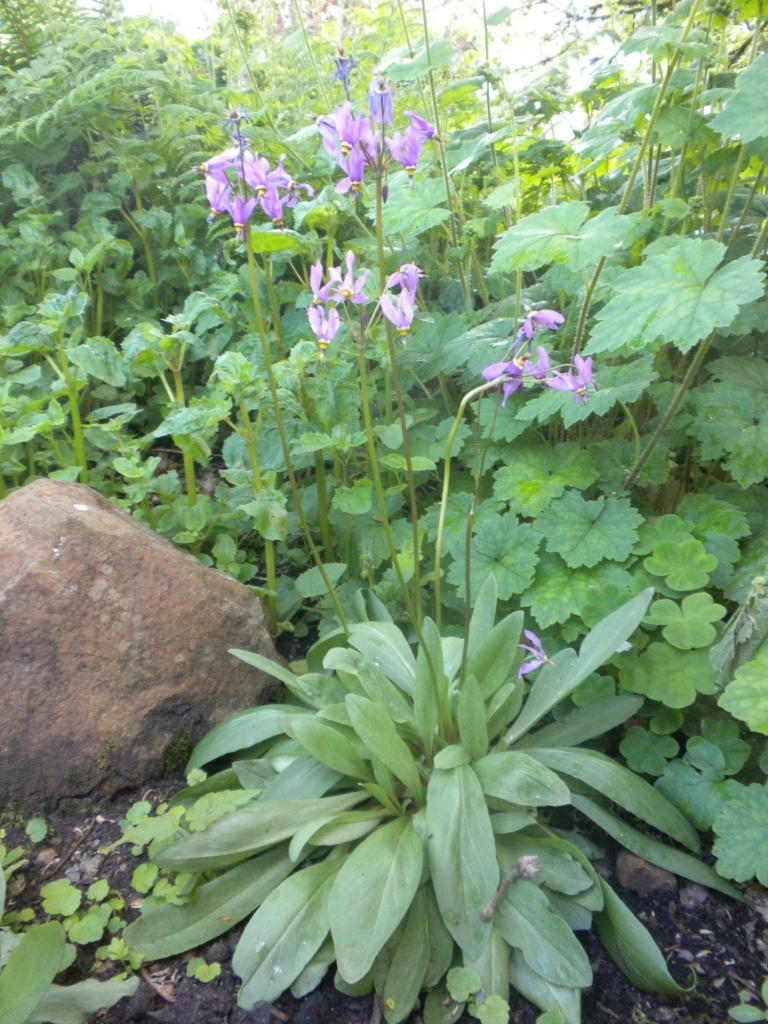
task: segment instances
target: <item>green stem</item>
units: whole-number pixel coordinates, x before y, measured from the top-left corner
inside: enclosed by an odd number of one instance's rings
[[[159,296],[157,279],[154,261],[148,235],[146,231],[133,222],[140,235],[145,253],[145,258],[147,263],[148,275],[153,288],[156,306],[159,308]],[[138,185],[134,182],[134,194],[137,212],[143,212],[143,207],[139,190]]]
[[[636,157],[635,163],[628,179],[624,194],[617,210],[617,216],[623,215],[630,200],[636,179],[644,160],[646,151],[670,83],[674,70],[682,52],[678,47],[670,58]],[[579,353],[585,329],[591,299],[605,263],[605,257],[601,257],[598,263],[586,293],[572,352],[572,359]],[[700,0],[694,0],[687,20],[680,38],[680,45],[685,42],[691,29],[698,10]]]
[[[190,452],[183,451],[183,461],[186,485],[187,489],[187,499],[189,508],[195,506],[197,501],[195,472],[194,465],[194,459]],[[180,406],[185,407],[185,398],[180,368],[173,366],[172,371],[175,389],[175,397]]]
[[[63,380],[67,388],[70,416],[72,424],[74,457],[80,470],[79,475],[80,483],[88,485],[88,475],[81,416],[80,416],[77,381],[72,375],[64,350],[60,348],[59,355],[61,370],[49,359],[61,380]]]
[[[250,233],[250,227],[246,225],[244,233],[253,305],[274,412],[288,477],[304,537],[325,585],[332,600],[341,625],[346,635],[349,636],[348,624],[336,592],[329,579],[321,558],[312,539],[302,504],[294,472],[278,398],[277,389],[267,337],[259,299],[254,256]]]
[[[635,445],[635,464],[639,463],[640,455],[640,437],[635,419],[630,409],[621,401],[619,403],[630,425],[634,435]]]
[[[333,544],[328,516],[327,486],[326,481],[325,460],[324,451],[315,451],[316,485],[318,500],[318,509],[324,556],[327,562],[332,562],[334,558]]]
[[[293,0],[293,4],[304,40],[305,46],[313,68],[315,76],[322,94],[326,110],[331,110],[332,104],[325,87],[325,84],[321,76],[313,54],[309,39],[299,5],[297,0]]]
[[[727,259],[743,226],[745,220],[761,182],[765,171],[765,163],[763,163],[756,177],[751,190],[742,210],[738,221],[732,233],[724,258]]]
[[[744,144],[740,148],[732,174],[730,184],[721,218],[717,236],[717,241],[721,243],[735,191],[740,175],[743,162],[748,147]]]
[[[267,580],[267,588],[271,592],[267,599],[269,632],[273,636],[277,636],[277,608],[275,562],[273,541],[264,538],[265,552],[265,564]],[[262,485],[254,433],[249,414],[244,401],[240,401],[239,408],[243,424],[243,434],[248,448],[253,478],[253,491],[256,498],[261,494]]]
[[[760,232],[756,240],[751,253],[752,258],[759,258],[759,255],[768,237],[768,217],[763,222]]]
[[[285,356],[283,333],[280,312],[280,308],[274,288],[272,280],[272,275],[271,256],[270,263],[269,274],[265,271],[264,273],[273,313],[272,322],[279,345],[281,358]]]
[[[699,349],[670,405],[645,450],[636,462],[623,484],[624,490],[629,490],[648,461],[653,451],[663,436],[687,391],[697,375],[714,335],[710,335],[700,344]]]
[[[467,404],[475,397],[492,388],[498,386],[498,382],[494,381],[478,387],[467,393],[462,399],[452,427],[447,438],[444,462],[444,475],[441,502],[435,546],[435,567],[434,571],[435,585],[435,620],[439,631],[441,624],[441,594],[440,571],[442,540],[450,483],[451,457],[452,448],[456,433],[462,421]]]
[[[406,463],[410,502],[413,542],[414,574],[413,578],[416,616],[414,622],[419,629],[422,619],[418,510],[415,485],[405,411],[397,364],[392,325],[386,320],[386,333],[391,366],[392,383],[395,393],[403,441],[403,453]],[[383,245],[382,212],[382,185],[381,176],[376,177],[376,231],[380,280],[386,282],[386,270]]]

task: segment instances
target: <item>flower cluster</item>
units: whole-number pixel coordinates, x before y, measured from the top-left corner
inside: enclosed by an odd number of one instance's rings
[[[597,391],[597,386],[593,379],[591,358],[585,359],[578,355],[574,356],[574,364],[564,372],[558,369],[550,369],[549,355],[543,346],[536,346],[537,361],[533,362],[531,356],[531,341],[538,328],[556,329],[565,320],[561,314],[553,310],[533,311],[526,317],[516,336],[511,360],[491,364],[482,371],[483,378],[488,381],[500,381],[503,391],[502,407],[513,393],[522,389],[525,379],[539,382],[556,390],[572,392],[576,404],[587,399],[590,389]]]
[[[380,298],[379,305],[383,314],[393,325],[400,335],[404,345],[407,333],[413,321],[418,283],[421,272],[418,267],[412,264],[403,264],[400,269],[389,277],[387,281],[387,288],[399,287],[400,291],[395,304],[391,296],[386,291]]]
[[[318,341],[321,357],[338,332],[341,322],[336,306],[347,301],[362,307],[368,300],[363,291],[369,271],[365,270],[355,278],[355,254],[350,249],[345,256],[346,275],[340,267],[329,267],[327,283],[323,284],[323,267],[320,259],[311,267],[309,279],[313,298],[312,304],[307,311],[310,326]],[[332,307],[326,310],[327,303],[333,303]]]
[[[301,189],[310,197],[315,194],[312,185],[295,182],[282,165],[286,155],[281,156],[276,167],[271,169],[267,158],[247,150],[240,128],[247,116],[232,111],[227,120],[235,144],[198,167],[204,173],[207,197],[210,207],[209,223],[217,214],[230,213],[238,237],[256,208],[260,207],[277,228],[283,228],[283,208],[296,206]],[[247,188],[252,189],[252,195],[246,196]]]
[[[380,174],[384,167],[385,146],[391,159],[402,165],[411,179],[413,179],[425,140],[440,140],[436,130],[430,122],[411,111],[406,112],[412,123],[402,132],[394,132],[391,137],[384,136],[384,125],[393,125],[394,107],[391,93],[383,76],[377,75],[371,82],[368,93],[368,115],[354,115],[352,103],[348,100],[331,114],[318,117],[316,123],[325,149],[337,162],[345,176],[336,185],[336,192],[342,194],[349,192],[356,197],[363,182],[366,167],[371,167]],[[348,96],[348,71],[351,66],[350,58],[334,58],[337,68],[332,80],[342,82]]]

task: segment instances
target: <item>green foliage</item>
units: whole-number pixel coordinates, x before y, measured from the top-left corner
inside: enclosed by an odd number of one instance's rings
[[[722,812],[714,821],[713,829],[717,837],[713,846],[713,852],[717,859],[717,871],[724,877],[742,881],[755,877],[764,885],[768,879],[768,860],[765,853],[768,848],[768,788],[754,783],[741,789],[739,793],[727,802]]]
[[[745,663],[738,668],[732,681],[728,684],[718,700],[719,705],[738,719],[746,722],[750,729],[768,736],[768,646],[764,640],[752,660]]]

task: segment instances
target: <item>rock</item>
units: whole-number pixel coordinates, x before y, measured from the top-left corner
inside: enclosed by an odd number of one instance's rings
[[[39,479],[0,500],[0,722],[0,791],[21,802],[108,793],[183,767],[192,745],[213,725],[237,711],[266,699],[275,681],[226,653],[230,647],[246,648],[276,659],[259,600],[239,582],[196,561],[85,485]]]
[[[682,908],[689,911],[693,911],[706,904],[709,898],[709,894],[705,888],[697,884],[692,883],[680,890],[678,898]]]
[[[71,866],[65,870],[64,874],[67,879],[74,884],[77,884],[81,882],[81,873],[79,869],[75,866]]]
[[[44,848],[38,852],[35,858],[35,866],[41,869],[47,868],[58,856],[57,850],[53,848]]]
[[[655,893],[673,890],[677,888],[677,879],[673,874],[646,861],[626,851],[621,851],[618,855],[616,861],[616,872],[619,883],[624,888],[632,890],[642,896],[647,896]]]
[[[95,854],[96,855],[82,857],[79,865],[82,884],[90,884],[96,881],[100,870],[105,858],[103,855]]]

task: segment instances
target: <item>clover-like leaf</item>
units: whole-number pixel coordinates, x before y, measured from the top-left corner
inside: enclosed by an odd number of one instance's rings
[[[539,625],[544,629],[556,622],[563,623],[572,615],[579,614],[596,587],[612,583],[622,592],[628,590],[630,578],[628,573],[616,563],[607,561],[590,568],[572,569],[557,555],[545,553],[540,560],[533,583],[521,597],[521,606],[530,608]]]
[[[680,605],[669,599],[664,599],[654,602],[644,620],[645,625],[663,625],[662,635],[673,646],[683,650],[687,650],[709,646],[716,637],[716,631],[712,623],[721,620],[726,612],[725,607],[714,603],[712,598],[707,592],[699,592],[685,597]]]
[[[764,640],[753,659],[737,669],[733,680],[728,684],[718,700],[719,706],[740,720],[745,722],[752,731],[768,735],[768,643]]]
[[[713,846],[713,852],[717,859],[717,871],[724,877],[743,882],[755,876],[762,885],[768,885],[768,787],[754,783],[743,788],[727,802],[722,812],[713,822],[713,830],[717,836]]]
[[[620,675],[622,685],[636,693],[641,693],[674,709],[686,707],[694,702],[697,692],[711,694],[714,689],[714,676],[705,650],[681,651],[665,643],[651,643],[635,662],[629,655],[621,662]]]
[[[724,766],[723,771],[725,775],[733,775],[740,771],[751,754],[751,745],[740,738],[738,724],[729,718],[704,718],[701,724],[703,738],[717,746],[724,757]]]
[[[462,967],[455,967],[448,971],[446,978],[446,986],[452,998],[457,1002],[466,1002],[470,996],[479,991],[482,984],[480,976],[474,969]]]
[[[590,455],[574,441],[550,447],[543,445],[518,447],[513,450],[507,465],[498,470],[495,477],[494,492],[496,497],[509,502],[512,511],[527,516],[534,517],[544,510],[553,499],[560,497],[566,488],[571,487],[584,490],[596,480],[597,472]]]
[[[581,617],[585,625],[591,629],[619,607],[628,601],[632,595],[627,590],[621,591],[615,583],[608,583],[603,585],[598,585],[592,588],[580,612]]]
[[[619,749],[626,760],[629,768],[633,771],[650,775],[659,776],[663,773],[668,761],[679,752],[679,744],[670,736],[660,736],[637,725],[629,728],[621,742]]]
[[[40,894],[43,898],[43,909],[47,914],[68,917],[75,913],[79,906],[82,898],[81,892],[72,885],[69,879],[63,878],[50,882],[41,888]]]
[[[654,713],[649,723],[651,730],[658,735],[668,735],[674,733],[682,726],[684,719],[683,714],[678,710],[663,707]]]
[[[740,307],[760,298],[763,292],[762,269],[757,261],[746,255],[718,269],[726,253],[726,246],[711,239],[684,238],[664,253],[651,255],[640,265],[628,271],[616,281],[614,297],[596,314],[598,322],[585,349],[586,354],[614,351],[625,346],[638,350],[660,339],[674,344],[685,353],[717,327],[727,327],[736,316]]]
[[[684,759],[672,761],[665,768],[662,777],[655,783],[656,787],[684,813],[699,830],[710,829],[714,820],[722,811],[726,803],[740,788],[738,784],[731,781],[724,781],[725,762],[719,749],[708,741],[698,737],[699,743],[689,747]]]
[[[736,540],[749,536],[751,531],[746,515],[743,510],[730,502],[718,499],[709,494],[688,494],[680,504],[679,509],[684,518],[691,521],[697,533],[702,537],[712,533],[719,533]]]
[[[635,554],[644,555],[651,554],[657,545],[663,541],[672,541],[681,543],[693,538],[694,523],[683,519],[676,515],[668,514],[656,518],[643,523],[638,530],[639,537],[634,549]]]
[[[709,554],[699,541],[692,539],[683,542],[663,541],[655,546],[653,556],[645,559],[643,564],[646,570],[655,576],[664,577],[666,585],[673,590],[684,591],[705,588],[709,582],[709,575],[717,566],[717,558]]]
[[[570,567],[593,566],[605,559],[621,561],[626,559],[637,539],[637,527],[643,522],[642,516],[632,507],[629,499],[600,496],[592,501],[587,501],[574,491],[553,502],[536,519],[536,527],[547,539],[547,550],[559,553]]]
[[[768,93],[768,55],[764,54],[753,61],[751,65],[736,78],[736,93],[729,99],[724,108],[710,123],[711,127],[729,137],[739,136],[744,144],[763,136],[768,136],[768,110],[764,99]]]
[[[493,571],[497,581],[499,599],[504,600],[525,590],[531,582],[538,561],[539,535],[528,524],[520,524],[516,516],[511,513],[500,517],[496,516],[481,524],[470,544],[470,602],[474,602],[489,573]],[[456,586],[460,597],[465,595],[464,561],[465,555],[465,544],[461,543],[455,548],[454,559],[447,573],[448,582]]]
[[[614,679],[610,676],[593,673],[576,688],[571,696],[572,702],[578,707],[585,707],[600,700],[615,696],[616,686]]]

